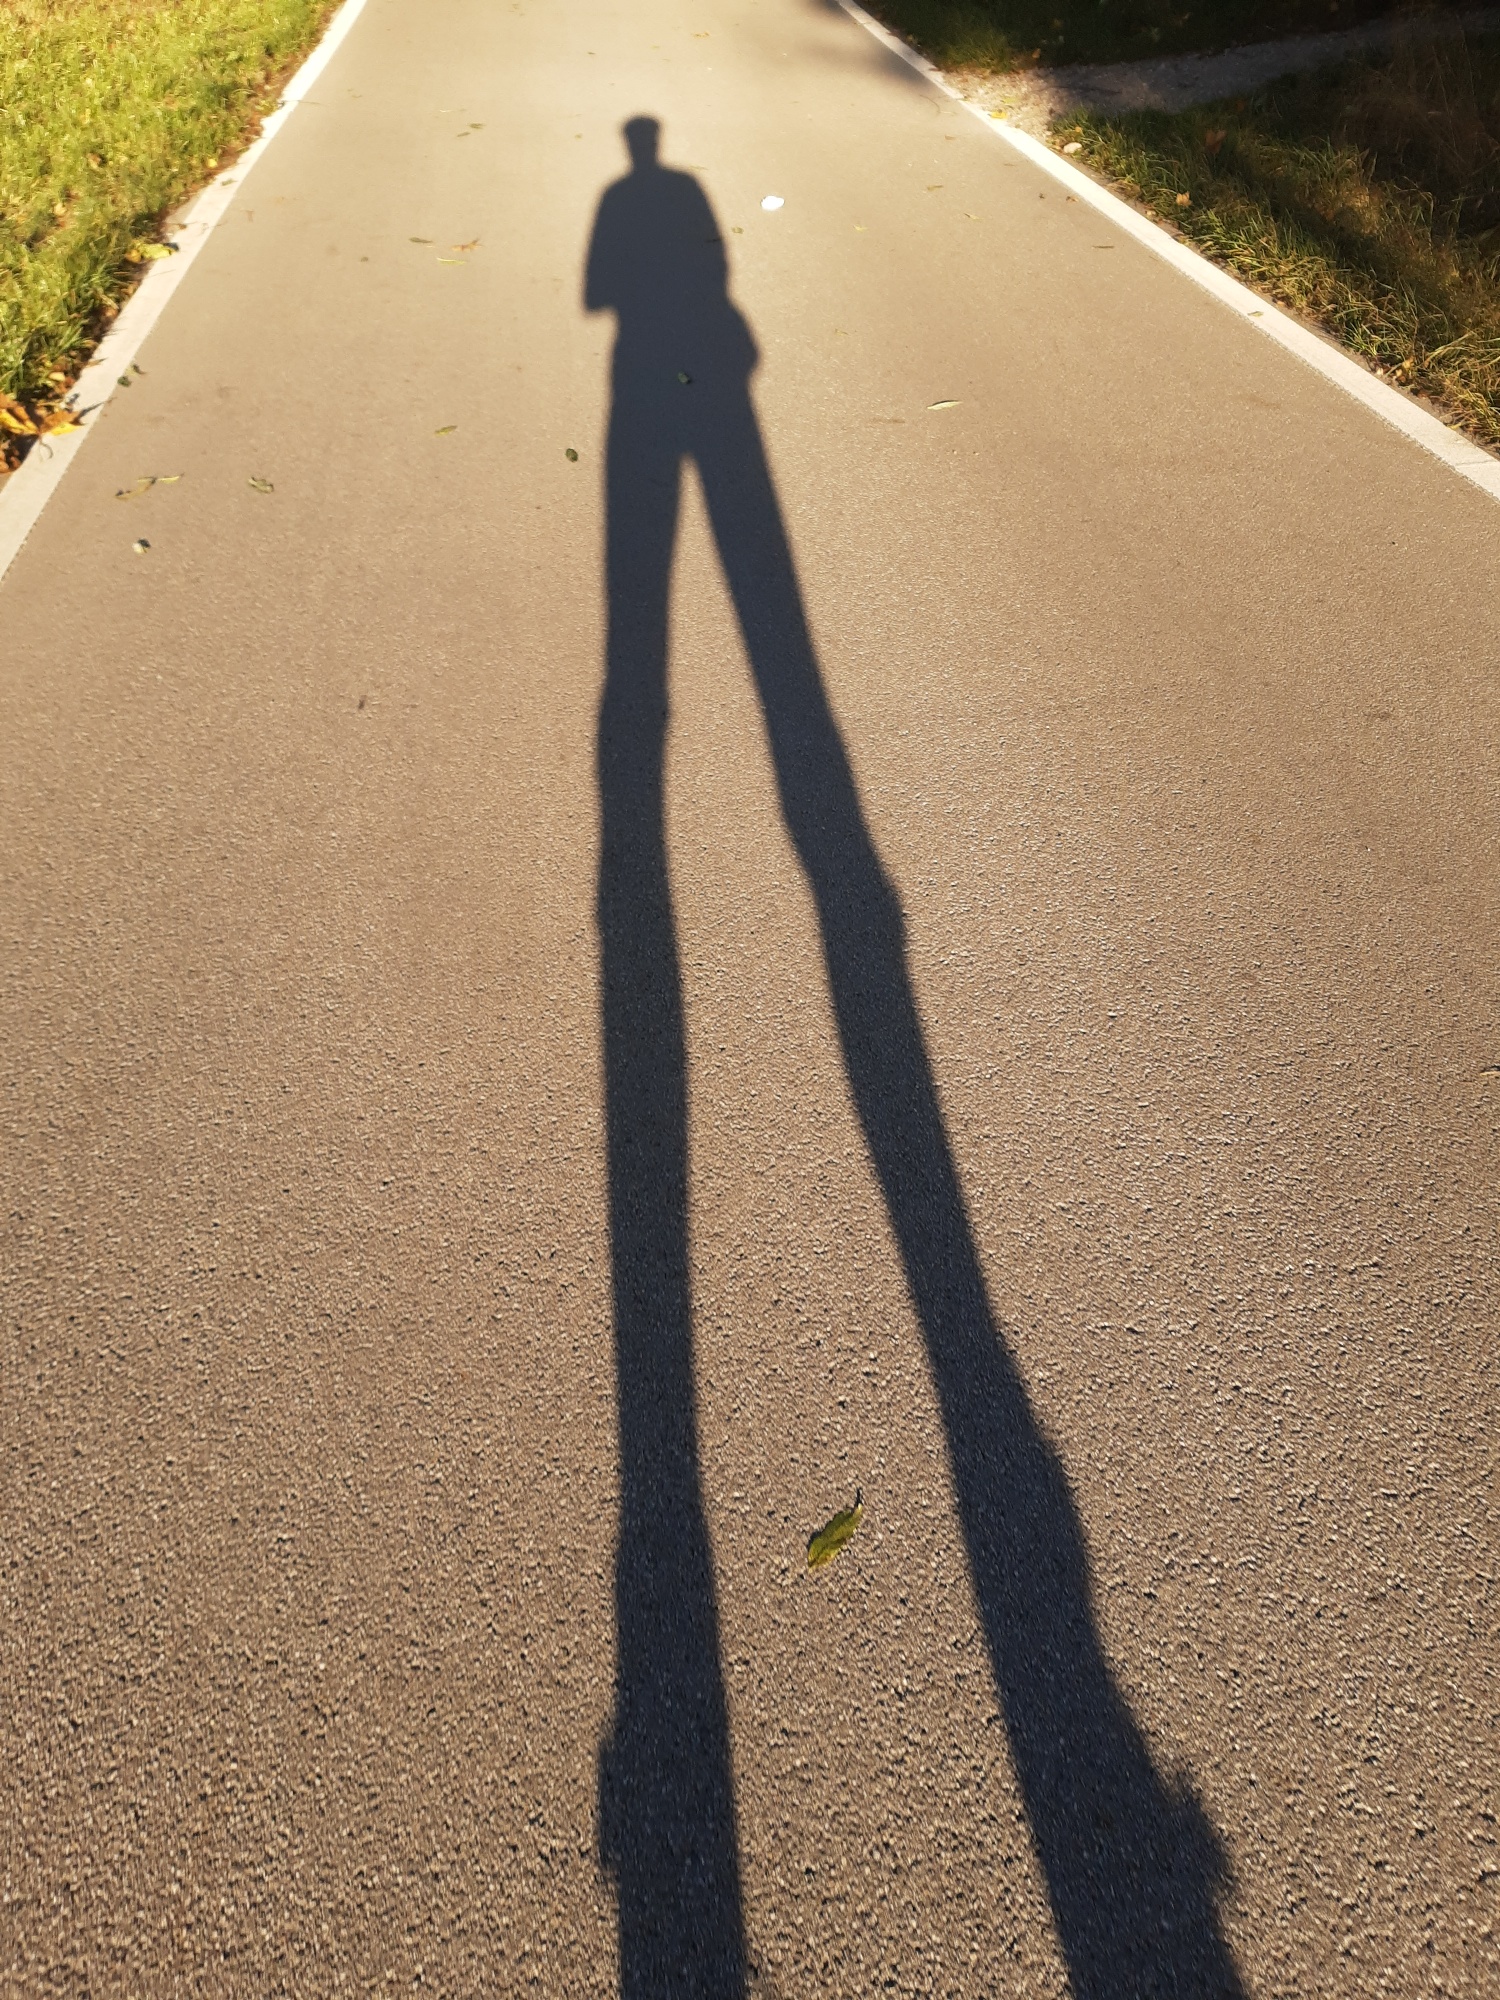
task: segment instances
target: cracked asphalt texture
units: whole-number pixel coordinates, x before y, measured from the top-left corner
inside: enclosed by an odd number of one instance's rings
[[[761,361],[753,390],[821,672],[874,850],[903,912],[910,988],[1005,1366],[1080,1537],[1088,1625],[1050,1658],[1022,1620],[998,1651],[960,1459],[840,1041],[815,901],[782,813],[754,683],[691,478],[675,562],[664,818],[686,1050],[686,1202],[697,1457],[731,1770],[737,1921],[715,1991],[1126,1997],[1068,1904],[1068,1829],[1020,1769],[1006,1675],[1060,1688],[1092,1645],[1159,1798],[1193,1803],[1225,1993],[1486,1996],[1500,1987],[1495,1466],[1496,813],[1500,510],[1051,184],[829,6],[805,0],[375,0],[245,185],[0,589],[5,1218],[0,1639],[0,1987],[19,1995],[678,1992],[687,1975],[639,1954],[600,1830],[600,1752],[614,1725],[621,1495],[597,893],[610,316],[583,312],[582,269],[599,194],[626,169],[621,121],[646,112],[712,204]],[[836,1563],[809,1576],[805,1540],[862,1487],[864,1524]],[[1207,1992],[1205,1963],[1161,1946],[1160,1991]],[[1105,1930],[1137,1895],[1093,1862]],[[144,472],[184,477],[118,503]]]

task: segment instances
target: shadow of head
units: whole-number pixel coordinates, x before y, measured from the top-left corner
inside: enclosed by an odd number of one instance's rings
[[[635,171],[646,171],[658,165],[661,130],[660,121],[648,116],[635,116],[624,124],[622,132]]]

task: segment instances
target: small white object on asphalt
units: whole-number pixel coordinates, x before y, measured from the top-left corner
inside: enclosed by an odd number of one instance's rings
[[[138,539],[132,544],[133,552],[139,555],[146,553],[151,547],[149,541],[142,539]]]
[[[767,211],[775,211],[784,206],[784,198],[777,195],[768,195],[762,199],[761,207]]]

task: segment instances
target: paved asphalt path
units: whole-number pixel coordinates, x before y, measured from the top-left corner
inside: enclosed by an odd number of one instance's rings
[[[1495,1466],[1498,509],[1041,177],[831,7],[811,0],[377,0],[245,186],[0,590],[5,1214],[0,1988],[29,1995],[555,1995],[1482,1996],[1500,1988]],[[809,1576],[805,1537],[862,1489],[863,1526],[833,1566]]]

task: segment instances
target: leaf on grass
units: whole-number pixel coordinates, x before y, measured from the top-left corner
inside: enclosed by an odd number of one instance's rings
[[[177,253],[178,246],[159,242],[136,240],[126,252],[127,261],[135,263],[165,259]]]
[[[434,434],[438,436],[445,436],[455,433],[458,427],[456,424],[450,424],[438,428]]]
[[[862,1519],[862,1491],[857,1491],[853,1505],[837,1514],[821,1529],[810,1536],[807,1549],[807,1563],[810,1570],[824,1566],[833,1559],[855,1534]]]
[[[256,476],[251,476],[248,481],[250,487],[260,493],[269,494],[275,490],[272,482],[264,478]]]
[[[1178,207],[1187,207],[1191,205],[1192,198],[1190,193],[1184,192],[1179,192],[1174,199]]]
[[[960,399],[942,399],[927,406],[929,410],[941,410],[958,406]]]
[[[567,447],[565,450],[565,457],[571,462],[577,463],[579,459],[579,453],[574,447]]]
[[[42,438],[66,434],[83,429],[80,415],[76,411],[59,406],[32,414],[21,404],[8,396],[0,395],[0,429],[14,436]]]

